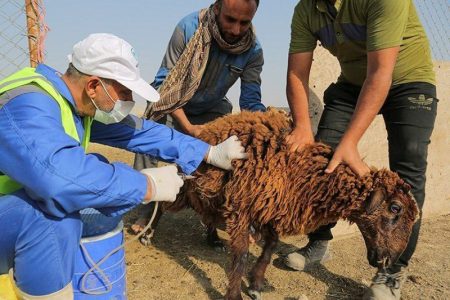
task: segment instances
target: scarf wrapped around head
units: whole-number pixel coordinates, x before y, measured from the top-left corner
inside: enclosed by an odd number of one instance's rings
[[[183,106],[193,97],[199,86],[205,70],[208,61],[212,38],[213,38],[221,49],[227,53],[236,54],[240,54],[250,49],[255,44],[255,34],[252,26],[242,38],[235,44],[228,44],[221,36],[212,5],[209,8],[201,10],[199,16],[199,26],[173,68],[170,71],[159,90],[160,98],[158,102],[149,104],[144,114],[145,118],[149,119],[158,120],[166,114],[170,113]]]

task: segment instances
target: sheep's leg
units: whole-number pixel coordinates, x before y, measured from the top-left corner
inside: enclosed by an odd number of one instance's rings
[[[230,241],[230,251],[232,254],[232,259],[229,273],[228,275],[229,279],[229,283],[227,292],[224,299],[231,300],[242,300],[241,290],[241,286],[242,278],[245,272],[246,264],[248,256],[249,242],[249,231],[241,232],[236,235],[232,235]]]
[[[264,278],[265,272],[267,267],[270,263],[272,255],[278,242],[278,235],[271,226],[264,226],[263,231],[264,245],[263,250],[256,263],[252,269],[250,273],[250,279],[249,296],[253,299],[261,299],[261,291],[263,287],[264,282]]]
[[[151,203],[147,205],[140,208],[138,218],[135,222],[131,227],[131,230],[136,234],[140,234],[145,228],[151,220],[153,214],[156,214],[149,229],[141,236],[139,240],[143,245],[147,246],[151,244],[151,240],[161,217],[163,212],[161,205],[155,206],[155,203]],[[155,211],[156,208],[156,213]]]
[[[151,226],[144,235],[140,238],[140,242],[145,246],[147,246],[151,245],[153,236],[157,226],[158,226],[160,220],[162,215],[163,215],[163,209],[160,207],[159,207],[156,212],[156,214],[154,219],[152,222]],[[151,220],[151,215],[149,221],[150,222]],[[153,211],[152,214],[153,216]]]
[[[210,225],[207,225],[207,229],[206,234],[207,235],[206,240],[208,245],[216,250],[221,252],[225,251],[225,247],[218,235],[217,230],[214,226]]]

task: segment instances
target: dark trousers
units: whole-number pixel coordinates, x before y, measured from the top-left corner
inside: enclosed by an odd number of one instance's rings
[[[392,87],[380,112],[384,119],[388,137],[389,159],[390,169],[398,173],[412,188],[412,192],[421,211],[424,203],[428,145],[434,125],[437,109],[436,87],[427,83],[407,83]],[[319,125],[316,140],[330,145],[335,149],[344,133],[353,114],[360,91],[360,87],[344,83],[337,83],[330,85],[324,93],[324,99],[325,107]],[[407,248],[393,268],[393,272],[397,272],[402,266],[407,266],[409,261],[415,250],[419,234],[421,218],[414,226]],[[308,235],[310,240],[331,240],[333,237],[330,229],[334,227],[336,223],[323,226]]]

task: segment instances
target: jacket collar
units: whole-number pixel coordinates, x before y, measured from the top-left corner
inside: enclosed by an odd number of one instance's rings
[[[62,74],[58,71],[44,64],[39,64],[36,68],[36,73],[38,73],[44,76],[63,97],[75,108],[75,103],[71,93],[69,89],[65,83],[61,78]]]

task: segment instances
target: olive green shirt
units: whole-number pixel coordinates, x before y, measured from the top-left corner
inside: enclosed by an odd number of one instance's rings
[[[291,25],[291,32],[290,53],[312,52],[315,48],[318,41],[338,59],[341,67],[341,75],[338,80],[361,86],[366,78],[367,64],[367,52],[401,46],[393,73],[393,85],[411,82],[424,82],[435,84],[435,78],[428,39],[418,17],[412,0],[337,0],[333,6],[328,0],[301,0],[296,6]]]

